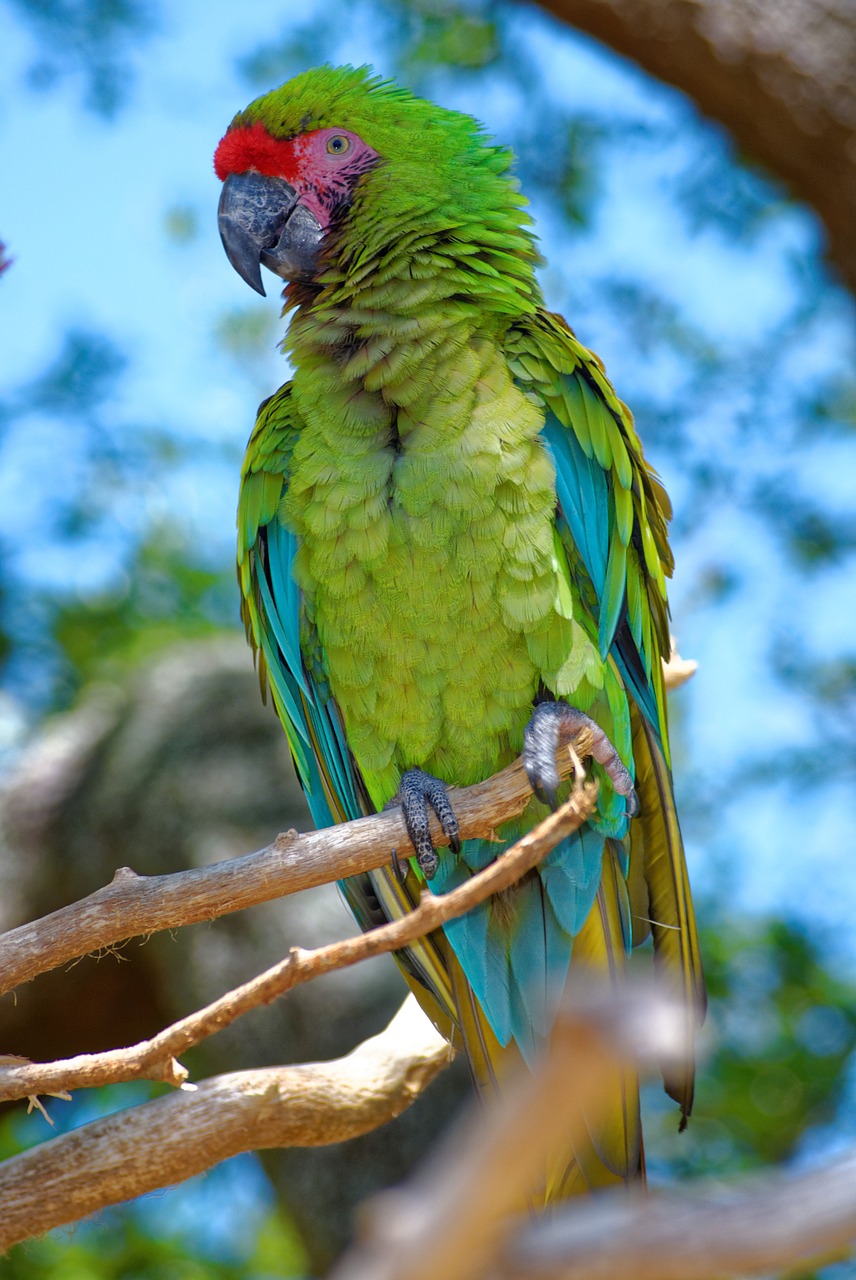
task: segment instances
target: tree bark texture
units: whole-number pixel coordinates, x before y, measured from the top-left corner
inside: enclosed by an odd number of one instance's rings
[[[826,226],[831,258],[851,291],[856,285],[856,131],[856,2],[850,0],[667,0],[541,0],[544,7],[560,19],[599,40],[655,76],[688,94],[705,114],[720,122],[733,134],[739,148],[786,183],[793,195],[811,205]]]
[[[178,1092],[90,1123],[5,1161],[0,1168],[0,1250],[107,1206],[184,1180],[237,1153],[277,1146],[312,1146],[350,1140],[389,1121],[412,1103],[449,1061],[450,1050],[410,996],[385,1032],[365,1042],[346,1057],[331,1063],[315,1063],[239,1072],[206,1080],[192,1093]]]

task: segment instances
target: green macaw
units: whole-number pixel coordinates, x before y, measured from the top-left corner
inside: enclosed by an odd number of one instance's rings
[[[263,294],[260,263],[287,281],[284,310],[293,314],[285,344],[295,376],[261,406],[243,466],[238,515],[238,561],[244,620],[318,826],[401,804],[414,849],[405,863],[343,882],[344,896],[365,929],[411,910],[423,884],[445,892],[494,859],[502,845],[460,838],[445,786],[480,782],[522,753],[535,795],[523,815],[500,832],[506,846],[542,817],[559,792],[556,747],[584,723],[594,727],[593,770],[600,784],[596,815],[517,886],[396,956],[407,980],[436,1024],[466,1051],[477,1082],[495,1081],[511,1058],[535,1059],[567,982],[596,967],[618,982],[629,948],[652,933],[658,970],[687,1003],[688,1062],[665,1080],[686,1119],[693,1103],[692,1036],[705,999],[701,963],[670,773],[662,658],[668,651],[669,502],[597,357],[544,304],[535,276],[538,254],[507,150],[491,144],[475,120],[429,103],[363,69],[324,66],[260,97],[234,118],[214,157],[222,188],[218,222],[228,258],[247,283]],[[549,1198],[633,1177],[643,1167],[636,1079],[616,1074],[614,1112],[544,1185]],[[438,853],[427,831],[430,804],[450,841]]]

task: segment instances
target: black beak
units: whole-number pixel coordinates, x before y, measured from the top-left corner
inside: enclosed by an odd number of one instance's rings
[[[229,261],[244,281],[264,297],[265,293],[260,270],[260,263],[285,280],[311,279],[316,268],[318,248],[323,237],[323,230],[314,215],[300,203],[296,191],[282,179],[249,171],[242,174],[230,174],[224,182],[218,209],[218,224],[222,241]]]

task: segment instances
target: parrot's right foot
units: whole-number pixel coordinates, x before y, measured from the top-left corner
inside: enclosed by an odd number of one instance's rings
[[[439,859],[430,837],[428,805],[433,809],[453,853],[458,854],[461,848],[457,818],[449,801],[445,784],[435,777],[418,768],[413,768],[403,774],[395,800],[401,806],[408,833],[414,849],[418,866],[427,880],[433,879],[439,864]]]
[[[523,763],[532,789],[537,798],[555,810],[558,804],[559,775],[556,762],[557,748],[569,742],[582,730],[588,731],[591,741],[590,752],[593,758],[603,766],[616,792],[626,798],[627,817],[635,817],[639,811],[639,804],[632,778],[607,735],[589,715],[561,700],[542,702],[536,705],[524,732]]]

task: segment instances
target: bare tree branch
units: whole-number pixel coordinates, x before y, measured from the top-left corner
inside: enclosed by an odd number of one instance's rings
[[[393,850],[409,847],[409,836],[398,808],[334,827],[308,833],[287,832],[259,852],[208,866],[163,876],[139,876],[128,868],[119,868],[110,884],[71,905],[0,935],[0,995],[40,974],[93,951],[113,946],[131,937],[209,920],[276,898],[380,867],[389,861]],[[523,811],[533,794],[519,759],[488,780],[464,789],[450,788],[449,794],[457,816],[462,838],[495,838],[496,828]],[[434,845],[444,846],[448,841],[432,814],[431,829]],[[565,776],[572,772],[572,760],[562,752],[560,773]],[[575,742],[579,757],[587,755],[586,741]]]
[[[558,841],[583,824],[595,809],[598,787],[593,781],[577,782],[567,802],[488,866],[457,888],[442,896],[424,892],[420,905],[403,919],[310,952],[295,947],[285,960],[202,1009],[177,1022],[149,1040],[124,1048],[47,1064],[0,1066],[0,1101],[143,1077],[181,1086],[189,1073],[176,1060],[177,1056],[226,1027],[247,1011],[269,1003],[295,986],[323,974],[402,947],[513,884],[552,849]]]
[[[232,1073],[205,1080],[194,1093],[175,1093],[83,1126],[0,1164],[0,1250],[107,1206],[186,1179],[237,1153],[272,1147],[322,1145],[354,1138],[392,1119],[412,1103],[449,1061],[450,1049],[410,996],[386,1030],[337,1061]]]
[[[663,662],[664,685],[668,694],[689,681],[696,673],[698,669],[697,661],[690,659],[685,659],[680,655],[675,638],[671,636],[671,650],[669,660]]]

